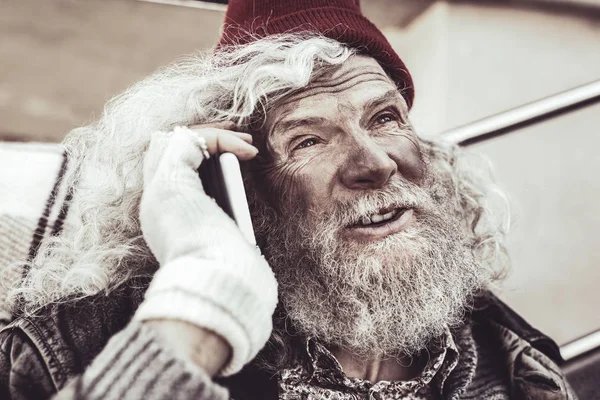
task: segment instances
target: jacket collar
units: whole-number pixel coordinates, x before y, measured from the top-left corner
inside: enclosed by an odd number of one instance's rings
[[[556,342],[529,324],[518,314],[491,292],[486,292],[476,300],[472,318],[477,321],[489,321],[508,329],[518,336],[531,344],[531,346],[544,354],[554,361],[556,364],[561,365],[564,361],[561,356],[559,348]]]

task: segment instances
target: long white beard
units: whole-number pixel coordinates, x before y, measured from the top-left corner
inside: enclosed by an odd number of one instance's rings
[[[428,191],[407,182],[395,182],[383,190],[365,195],[351,203],[339,204],[315,217],[304,211],[290,212],[281,217],[257,207],[255,217],[258,222],[258,234],[265,245],[263,250],[279,281],[281,301],[288,319],[299,333],[317,338],[325,343],[349,349],[357,358],[385,354],[391,356],[414,354],[426,347],[429,341],[441,335],[446,327],[459,324],[475,292],[487,285],[490,279],[486,270],[478,265],[462,233],[463,229],[445,198],[435,201]],[[414,207],[417,218],[407,230],[368,244],[339,239],[341,228],[390,204]]]

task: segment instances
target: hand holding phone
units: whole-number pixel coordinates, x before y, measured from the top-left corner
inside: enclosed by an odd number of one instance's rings
[[[216,355],[208,364],[200,363],[210,373],[219,370],[224,374],[234,374],[253,359],[269,338],[272,328],[272,315],[277,303],[277,282],[272,270],[255,246],[249,245],[245,235],[239,227],[206,193],[199,180],[198,169],[212,164],[220,169],[220,174],[209,172],[205,187],[216,196],[213,184],[220,181],[225,188],[231,214],[236,221],[242,221],[236,212],[240,190],[243,190],[239,168],[230,169],[231,161],[237,168],[237,160],[247,160],[255,156],[257,151],[250,143],[252,137],[213,125],[189,129],[175,129],[171,132],[155,132],[144,155],[143,188],[139,210],[140,225],[145,243],[154,256],[159,267],[135,316],[140,321],[160,321],[167,334],[178,328],[166,321],[179,320],[201,329],[189,329],[184,334],[207,339],[205,332],[214,332],[222,341],[186,341],[177,351],[193,356],[194,346],[201,345],[203,353]]]

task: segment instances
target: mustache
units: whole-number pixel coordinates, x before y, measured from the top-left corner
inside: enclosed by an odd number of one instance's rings
[[[341,200],[336,200],[327,210],[319,212],[319,214],[313,216],[319,221],[331,223],[341,228],[352,226],[359,224],[363,218],[371,216],[375,214],[384,214],[397,209],[413,209],[417,213],[425,212],[430,209],[432,202],[432,198],[427,190],[411,182],[400,180],[395,180],[388,183],[385,187],[375,190],[365,191],[352,198]]]

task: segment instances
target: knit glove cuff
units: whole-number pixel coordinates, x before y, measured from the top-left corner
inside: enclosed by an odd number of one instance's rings
[[[220,262],[192,256],[181,257],[161,266],[146,293],[146,298],[135,314],[134,319],[142,320],[157,319],[176,319],[185,321],[210,330],[223,337],[232,347],[232,356],[220,375],[230,375],[236,373],[248,362],[253,359],[267,341],[272,329],[271,313],[275,306],[277,286],[270,268],[252,267],[251,263],[265,263],[257,253],[256,258],[247,260],[246,265],[225,266]]]

